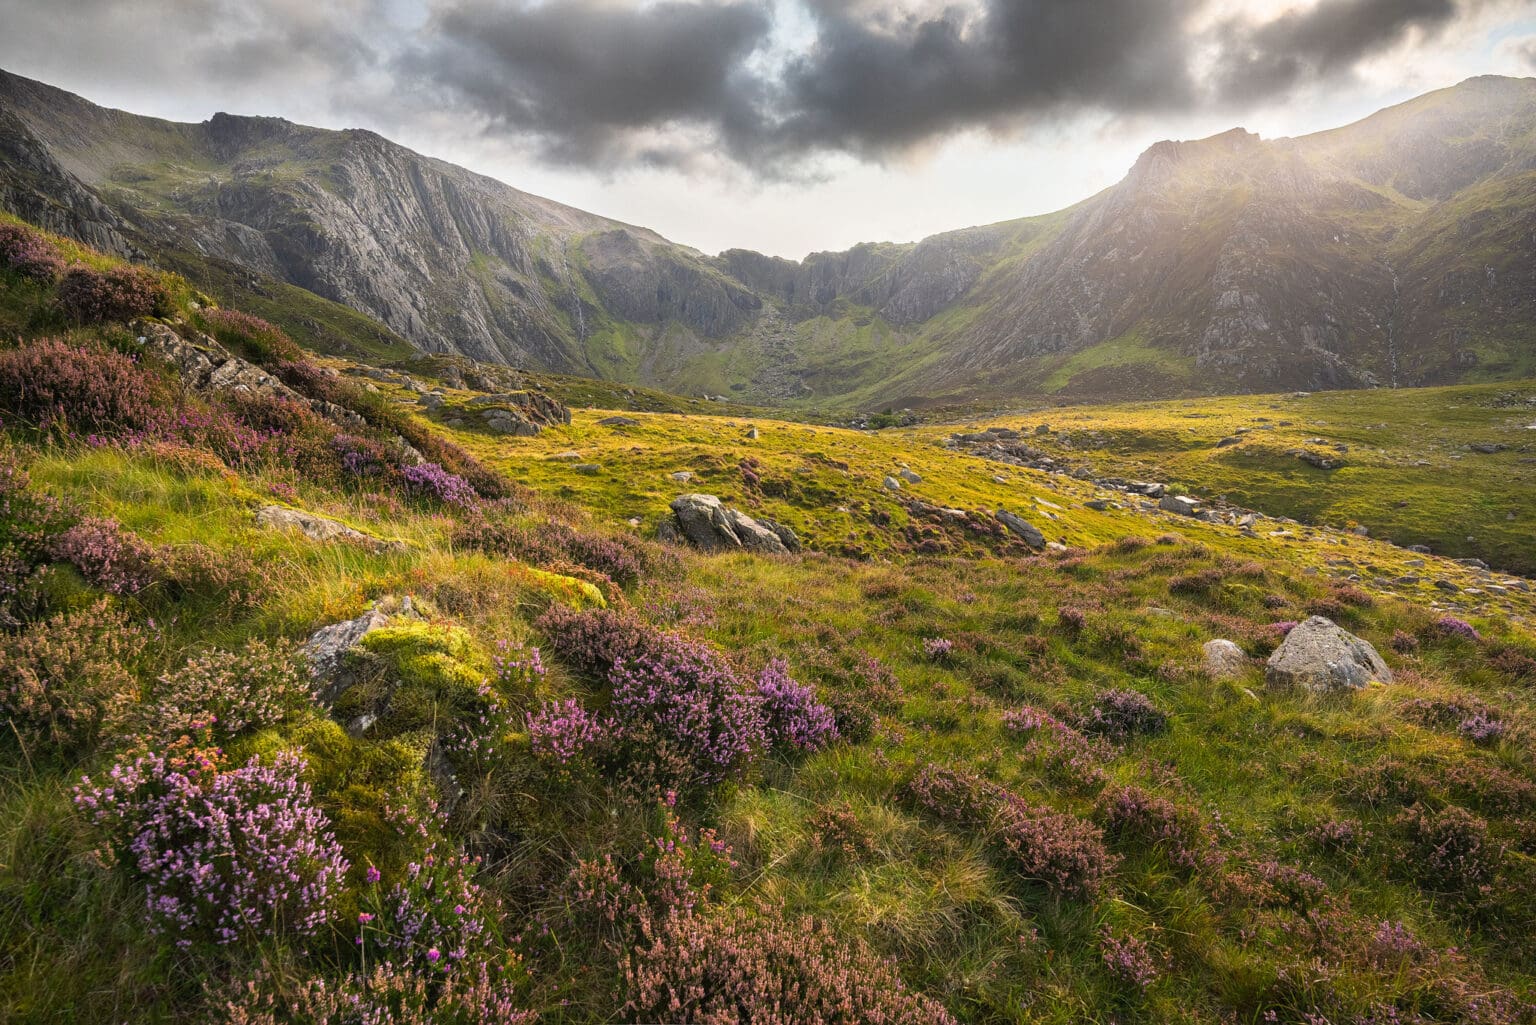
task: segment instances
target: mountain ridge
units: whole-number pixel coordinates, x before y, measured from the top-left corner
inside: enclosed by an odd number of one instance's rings
[[[63,91],[0,71],[0,206],[114,252],[147,255],[197,278],[200,259],[308,290],[372,318],[421,350],[752,401],[865,407],[1046,394],[1064,398],[1164,394],[1437,383],[1523,376],[1535,369],[1532,284],[1520,270],[1536,256],[1536,80],[1483,77],[1402,103],[1340,128],[1291,139],[1264,140],[1242,129],[1148,147],[1119,183],[1057,213],[943,232],[914,243],[868,243],[795,261],[732,248],[710,257],[647,229],[580,211],[406,149],[370,131],[310,129],[281,119],[219,114],[195,126],[106,110]]]

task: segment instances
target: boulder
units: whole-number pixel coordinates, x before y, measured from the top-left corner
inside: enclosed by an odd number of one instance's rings
[[[521,414],[500,408],[493,408],[483,412],[482,417],[487,428],[495,433],[519,437],[534,437],[540,433],[540,426]]]
[[[883,486],[887,489],[893,491],[899,491],[902,487],[901,482],[894,477],[888,475],[883,478]]]
[[[600,426],[617,427],[639,426],[640,421],[635,418],[624,416],[611,416],[599,420],[595,423]]]
[[[909,468],[902,468],[899,473],[900,477],[907,482],[913,484],[917,484],[922,482],[922,477],[918,474]]]
[[[1164,495],[1159,502],[1159,508],[1165,511],[1192,517],[1201,511],[1201,506],[1198,500],[1189,496],[1173,495]]]
[[[323,542],[337,540],[358,545],[379,552],[389,550],[402,550],[406,547],[402,542],[385,540],[350,527],[338,521],[302,510],[282,506],[270,505],[257,509],[256,520],[259,526],[279,530],[295,530],[311,540]]]
[[[1208,675],[1217,680],[1229,680],[1240,679],[1246,675],[1251,663],[1240,647],[1232,641],[1224,639],[1217,639],[1205,643],[1202,647],[1204,667]]]
[[[1045,547],[1045,538],[1042,532],[1017,514],[1004,510],[998,510],[995,516],[1011,533],[1018,537],[1031,547],[1038,550]]]
[[[1313,616],[1292,629],[1268,660],[1266,667],[1266,685],[1273,688],[1301,687],[1314,692],[1328,692],[1363,688],[1373,681],[1388,683],[1392,680],[1391,671],[1371,644],[1343,629],[1325,617]]]
[[[717,496],[702,494],[684,494],[673,500],[670,506],[674,514],[676,531],[691,544],[704,551],[713,552],[739,549],[768,554],[787,554],[789,549],[776,531],[733,508],[726,507]]]

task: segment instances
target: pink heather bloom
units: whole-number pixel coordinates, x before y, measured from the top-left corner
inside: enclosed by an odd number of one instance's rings
[[[436,963],[441,957],[440,951],[435,947],[427,949],[426,955],[429,962]]]

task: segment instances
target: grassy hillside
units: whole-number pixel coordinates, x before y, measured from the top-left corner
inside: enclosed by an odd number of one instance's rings
[[[6,341],[0,348],[0,707],[0,1019],[8,1021],[518,1021],[1287,1022],[1530,1022],[1536,997],[1536,762],[1536,596],[1514,585],[1495,597],[1476,569],[1336,529],[1272,523],[1254,534],[1124,502],[1093,509],[1093,484],[992,462],[941,445],[937,427],[864,433],[752,416],[751,411],[552,380],[548,392],[616,402],[525,438],[470,428],[473,391],[443,387],[434,413],[419,398],[448,372],[443,361],[406,362],[414,387],[338,358],[307,356],[268,324],[211,311],[175,281],[151,276],[106,305],[82,306],[59,266],[1,249]],[[1394,673],[1354,693],[1318,695],[1266,686],[1261,661],[1309,614],[1323,614],[1375,645]],[[793,527],[808,549],[798,556],[708,555],[649,539],[676,493],[698,490]],[[132,311],[193,337],[199,324],[295,389],[262,396],[188,389],[121,322]],[[393,618],[315,680],[297,648],[313,631],[373,610]],[[1413,393],[1369,394],[1376,407],[1297,399],[1309,416],[1358,423],[1426,416]],[[318,513],[359,533],[325,542],[257,523],[264,506]],[[994,509],[1020,513],[1052,542],[1037,552],[999,527]],[[1202,643],[1231,639],[1243,658],[1231,679],[1205,668]],[[1080,412],[1106,436],[1114,410],[1053,411],[1078,445]],[[112,262],[27,235],[29,248],[113,271]],[[1412,572],[1463,588],[1422,593],[1376,582]],[[1173,433],[1174,407],[1142,407],[1138,422]]]

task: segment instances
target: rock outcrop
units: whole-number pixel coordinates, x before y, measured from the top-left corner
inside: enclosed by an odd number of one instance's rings
[[[801,547],[798,538],[787,527],[767,521],[760,522],[733,508],[725,506],[717,496],[702,494],[686,494],[678,497],[670,505],[674,517],[661,530],[663,536],[680,537],[699,549],[709,552],[743,550],[766,554],[787,554]]]
[[[1313,616],[1293,628],[1269,659],[1266,666],[1266,686],[1279,689],[1300,687],[1314,692],[1328,692],[1360,689],[1373,682],[1391,683],[1391,671],[1372,645],[1338,626],[1326,617]]]
[[[1046,540],[1042,532],[1037,528],[1016,514],[1005,510],[998,510],[995,518],[1005,526],[1008,531],[1018,537],[1031,547],[1039,550],[1044,548]]]

